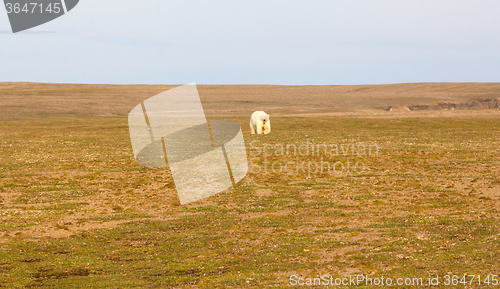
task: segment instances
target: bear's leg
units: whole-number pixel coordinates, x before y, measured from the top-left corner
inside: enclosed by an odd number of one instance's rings
[[[255,134],[255,129],[253,125],[251,124],[250,123],[250,128],[251,134]]]
[[[262,126],[257,126],[257,134],[262,134]]]
[[[269,123],[265,123],[267,124],[263,125],[263,130],[264,134],[269,134],[271,130],[270,124]]]

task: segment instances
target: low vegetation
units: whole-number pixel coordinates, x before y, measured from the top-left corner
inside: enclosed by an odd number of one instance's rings
[[[317,277],[326,274],[337,277],[364,274],[375,277],[408,278],[450,274],[498,275],[500,271],[500,220],[500,120],[495,118],[442,119],[426,118],[383,119],[318,117],[301,118],[272,117],[273,131],[270,135],[249,136],[248,118],[229,118],[240,123],[244,132],[252,171],[234,188],[198,202],[180,207],[171,175],[164,169],[143,168],[135,163],[131,150],[126,119],[85,118],[62,120],[52,119],[0,122],[0,288],[68,288],[81,287],[104,288],[151,288],[284,287],[288,287],[290,276]],[[320,151],[312,155],[275,152],[279,146],[308,144],[339,146],[338,154]],[[313,164],[359,163],[358,170],[316,171]],[[364,154],[357,150],[340,149],[376,144],[377,150]],[[282,169],[290,162],[287,172]]]

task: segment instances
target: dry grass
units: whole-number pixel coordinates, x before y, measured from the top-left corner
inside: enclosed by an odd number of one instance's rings
[[[395,117],[478,117],[500,117],[500,110],[467,112],[467,111],[416,112],[396,114],[385,111],[389,106],[404,105],[409,107],[415,105],[435,105],[442,102],[451,103],[463,103],[470,99],[498,99],[500,95],[500,83],[418,83],[410,84],[373,85],[355,86],[287,86],[265,85],[199,85],[198,89],[207,116],[248,116],[256,110],[264,110],[274,116],[300,115],[305,116],[326,116]],[[69,84],[13,83],[0,83],[0,120],[13,120],[47,118],[116,117],[126,117],[132,108],[141,101],[173,87],[166,85],[91,85]]]
[[[296,158],[292,155],[252,156],[258,151],[250,147],[251,140],[261,140],[256,146],[261,149],[267,144],[275,148],[278,143],[299,145],[308,142],[331,144],[377,143],[380,153],[369,156],[345,155],[298,156],[301,162],[316,161],[323,156],[325,161],[362,161],[368,168],[364,174],[308,174],[302,171],[295,175],[274,172],[268,167],[268,175],[251,173],[236,187],[207,199],[179,207],[171,177],[166,170],[143,168],[135,164],[130,148],[126,119],[93,119],[18,121],[0,123],[1,182],[0,187],[0,287],[60,288],[88,286],[97,287],[201,287],[286,286],[291,274],[304,276],[366,274],[400,277],[426,277],[430,274],[497,274],[500,266],[498,221],[500,198],[498,119],[458,119],[414,118],[396,119],[322,118],[293,118],[275,117],[271,135],[250,137],[245,118],[230,118],[239,122],[244,130],[250,161],[263,166],[264,161],[285,163]]]
[[[115,288],[270,287],[287,287],[290,275],[316,277],[326,274],[345,277],[351,274],[392,277],[426,277],[430,274],[498,274],[500,267],[499,239],[500,181],[500,120],[494,111],[398,113],[363,111],[357,101],[373,95],[369,109],[394,102],[404,103],[402,95],[409,99],[432,92],[435,98],[465,99],[474,94],[493,94],[498,84],[435,84],[347,87],[201,86],[200,91],[209,115],[226,114],[226,118],[239,122],[244,132],[249,157],[253,170],[237,186],[215,196],[184,206],[179,205],[171,175],[165,169],[149,169],[138,166],[133,159],[125,114],[139,101],[164,90],[164,86],[103,86],[53,85],[31,84],[0,84],[2,119],[0,128],[0,288],[65,288],[72,287]],[[270,135],[250,136],[247,117],[232,116],[254,111],[258,101],[267,95],[274,129]],[[363,174],[307,172],[307,162],[361,162],[367,167]],[[273,154],[280,144],[298,146],[308,143],[339,145],[339,153],[332,155],[323,151],[318,155]],[[360,143],[378,145],[378,153],[359,155],[346,150],[347,146]],[[305,169],[293,174],[279,171],[274,162],[284,164],[290,161],[306,163]],[[307,117],[290,118],[277,115],[300,113],[291,103],[283,102],[286,95],[301,101]],[[345,104],[343,117],[317,117],[315,106],[332,113]],[[344,117],[349,111],[357,111],[365,117]],[[269,156],[255,155],[267,145]],[[347,91],[357,98],[343,98]]]

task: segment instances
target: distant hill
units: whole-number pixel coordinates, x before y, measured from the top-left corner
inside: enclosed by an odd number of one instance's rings
[[[198,85],[199,92],[207,116],[249,116],[254,110],[263,110],[275,116],[282,115],[366,115],[383,113],[388,114],[389,107],[406,107],[413,111],[440,109],[462,108],[469,105],[474,108],[480,109],[497,108],[500,97],[500,83],[409,83],[407,84],[372,85],[340,86],[289,86],[267,85]],[[79,117],[126,117],[128,113],[135,105],[148,98],[178,85],[99,85],[28,83],[0,83],[0,120]]]

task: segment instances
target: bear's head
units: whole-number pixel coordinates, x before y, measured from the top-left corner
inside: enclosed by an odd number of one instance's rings
[[[260,120],[264,123],[262,124],[266,124],[269,120],[269,115],[265,113],[264,112],[261,116],[260,114]]]

